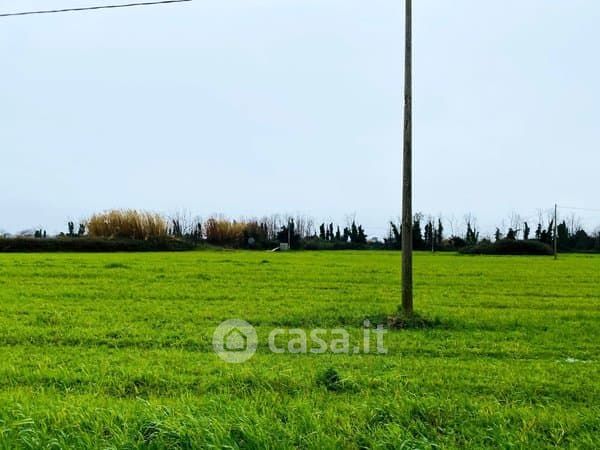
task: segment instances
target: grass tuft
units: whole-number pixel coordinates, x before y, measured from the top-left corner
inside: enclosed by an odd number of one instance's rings
[[[333,367],[329,367],[317,374],[316,381],[317,386],[323,387],[330,392],[352,392],[356,393],[360,390],[358,384],[347,378],[343,378],[337,370]]]
[[[126,264],[115,262],[111,263],[109,263],[104,265],[104,268],[107,269],[124,269],[129,267]]]
[[[341,376],[335,368],[330,367],[325,370],[317,375],[316,382],[318,386],[323,386],[329,391],[335,392],[343,390],[344,384]]]

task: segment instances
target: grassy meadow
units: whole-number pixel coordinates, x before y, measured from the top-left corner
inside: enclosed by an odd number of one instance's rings
[[[395,312],[400,296],[400,254],[396,252],[314,252],[280,253],[232,251],[197,251],[185,253],[109,254],[0,254],[0,448],[322,448],[590,448],[600,448],[600,256],[567,255],[554,262],[551,257],[497,257],[417,254],[415,260],[415,305],[421,314],[436,321],[432,328],[390,331],[385,337],[388,355],[300,354],[271,354],[265,340],[271,328],[347,328],[354,340],[361,340],[363,320],[381,321]],[[212,350],[212,333],[221,320],[241,318],[256,326],[260,339],[259,351],[250,361],[238,365],[223,363]],[[320,382],[328,369],[342,377],[334,386]]]

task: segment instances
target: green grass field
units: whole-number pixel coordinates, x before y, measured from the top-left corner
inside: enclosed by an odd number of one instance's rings
[[[257,252],[203,251],[173,254],[0,254],[0,448],[485,448],[600,448],[600,256],[564,256],[557,262],[545,257],[481,257],[418,254],[415,259],[416,307],[421,314],[438,322],[430,329],[392,331],[385,336],[388,355],[270,354],[265,338],[272,328],[346,327],[356,341],[362,336],[362,324],[366,317],[376,322],[394,313],[399,302],[399,252],[311,252],[279,254]],[[212,350],[212,332],[223,319],[242,318],[256,326],[262,343],[252,360],[239,365],[223,363]],[[319,382],[326,369],[335,369],[343,379],[332,388]]]

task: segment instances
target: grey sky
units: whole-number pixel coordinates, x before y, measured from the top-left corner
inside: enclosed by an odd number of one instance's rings
[[[132,207],[170,213],[183,209],[205,217],[212,213],[258,216],[275,212],[302,212],[320,219],[343,221],[346,214],[355,213],[370,234],[381,234],[389,219],[399,215],[401,179],[403,1],[396,0],[197,0],[182,5],[4,19],[0,21],[0,229],[12,231],[44,225],[49,231],[63,230],[65,221],[113,207]],[[486,233],[514,211],[535,221],[537,208],[550,208],[554,203],[598,209],[600,89],[599,84],[600,1],[592,0],[415,0],[415,210],[453,217],[458,225],[467,211],[473,213]],[[112,3],[106,0],[0,0],[0,11]],[[582,213],[589,226],[600,225],[600,213]]]

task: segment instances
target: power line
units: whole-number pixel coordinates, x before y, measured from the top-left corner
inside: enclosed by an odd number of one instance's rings
[[[563,206],[559,205],[558,208],[561,209],[577,210],[581,211],[596,212],[600,212],[600,209],[585,208],[577,207]]]
[[[85,7],[71,8],[48,10],[40,10],[11,13],[4,13],[0,14],[0,18],[8,17],[23,16],[41,14],[63,13],[70,12],[88,11],[106,9],[124,8],[133,7],[149,6],[153,5],[189,2],[193,0],[159,0],[157,1],[132,3],[124,4],[104,5]]]

